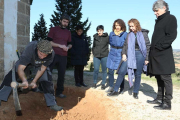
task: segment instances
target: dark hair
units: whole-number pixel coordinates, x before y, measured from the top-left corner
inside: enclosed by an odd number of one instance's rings
[[[83,30],[83,29],[82,25],[77,25],[75,29],[76,30]]]
[[[60,20],[66,19],[67,21],[68,19],[70,23],[71,19],[69,15],[65,13],[61,15]]]
[[[125,32],[126,30],[126,26],[123,20],[122,19],[118,19],[114,21],[112,31],[116,30],[115,29],[115,23],[117,23],[121,26],[121,30]]]
[[[96,31],[100,30],[100,29],[104,30],[104,26],[102,25],[98,25],[96,29]]]

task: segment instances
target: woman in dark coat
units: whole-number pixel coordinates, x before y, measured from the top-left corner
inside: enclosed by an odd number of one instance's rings
[[[71,57],[71,62],[73,66],[74,64],[74,69],[75,85],[78,87],[82,87],[80,86],[88,87],[86,86],[88,85],[84,84],[83,79],[83,70],[85,65],[87,65],[87,58],[89,51],[88,43],[86,38],[83,34],[83,27],[80,25],[79,24],[76,28],[76,32],[73,34],[72,35],[72,40]]]
[[[108,47],[109,45],[109,37],[107,33],[103,33],[104,31],[104,26],[100,25],[98,27],[97,25],[96,31],[97,29],[97,33],[93,35],[94,39],[93,43],[92,52],[94,57],[93,58],[94,72],[93,77],[94,81],[93,88],[96,88],[97,81],[99,70],[100,65],[101,63],[102,73],[102,81],[101,85],[102,83],[101,89],[104,90],[105,88],[106,79],[107,75],[107,68],[106,66],[107,58],[109,51]]]
[[[154,106],[155,109],[165,110],[170,110],[171,108],[172,90],[173,92],[172,85],[172,81],[171,74],[175,72],[175,66],[172,48],[171,43],[176,39],[177,35],[177,22],[176,17],[170,14],[169,8],[168,4],[165,1],[159,0],[154,3],[153,8],[154,14],[155,14],[157,18],[156,23],[154,28],[154,32],[152,37],[150,54],[149,55],[149,64],[148,66],[149,74],[153,75],[156,78],[158,86],[158,90],[157,97],[153,100],[152,101],[148,100],[147,102],[151,104],[157,104],[162,103],[158,106]]]

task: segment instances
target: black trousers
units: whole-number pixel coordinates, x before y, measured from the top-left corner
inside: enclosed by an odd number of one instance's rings
[[[155,75],[156,80],[157,78],[158,91],[157,95],[157,99],[162,99],[162,101],[167,103],[170,104],[171,104],[171,102],[173,90],[171,75]]]
[[[51,73],[53,69],[55,65],[56,65],[58,72],[57,86],[56,91],[56,95],[62,94],[62,93],[64,90],[64,80],[66,68],[67,62],[67,56],[62,56],[55,54],[55,56],[53,61],[50,66]]]
[[[75,83],[77,84],[78,83],[82,84],[83,82],[83,73],[84,65],[75,65],[74,68],[74,73]]]

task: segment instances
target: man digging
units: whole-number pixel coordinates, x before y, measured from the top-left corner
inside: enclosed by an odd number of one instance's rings
[[[29,64],[30,66],[30,64],[35,67],[35,70],[36,74],[32,81],[31,80],[30,86],[32,86],[32,88],[36,88],[37,86],[37,81],[39,81],[39,88],[42,92],[43,91],[47,106],[51,107],[49,108],[56,111],[60,111],[63,109],[62,107],[57,105],[54,94],[54,88],[53,86],[51,73],[49,67],[49,66],[52,62],[54,57],[54,52],[52,48],[52,46],[50,42],[46,40],[42,40],[38,42],[36,41],[30,42],[26,47],[19,60],[16,62],[15,67],[16,71],[15,75],[16,79],[16,81],[19,77],[21,81],[22,79],[22,84],[25,84],[26,86],[22,88],[24,89],[28,88],[28,82],[26,76],[25,78],[25,73],[24,71]],[[10,70],[8,74],[5,76],[3,81],[0,87],[0,103],[1,101],[1,100],[6,101],[7,101],[10,94],[12,90],[12,88],[10,85],[12,81],[12,70]]]

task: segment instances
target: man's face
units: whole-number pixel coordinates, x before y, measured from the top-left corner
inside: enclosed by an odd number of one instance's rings
[[[70,21],[66,19],[62,19],[61,21],[60,19],[61,25],[62,28],[66,28],[68,26],[69,22]]]
[[[157,18],[162,15],[166,12],[166,7],[165,6],[161,9],[159,8],[158,10],[154,10],[154,14],[156,15],[156,19]]]
[[[47,54],[43,53],[38,50],[37,53],[38,53],[38,57],[41,59],[43,59],[48,56]]]

